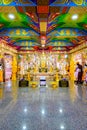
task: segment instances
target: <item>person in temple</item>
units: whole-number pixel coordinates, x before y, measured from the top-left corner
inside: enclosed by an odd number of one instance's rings
[[[80,65],[78,61],[77,64],[76,70],[77,74],[77,83],[82,83],[82,78],[83,72],[83,68],[81,64]]]

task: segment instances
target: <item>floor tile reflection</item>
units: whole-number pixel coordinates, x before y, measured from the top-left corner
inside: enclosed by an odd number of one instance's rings
[[[1,87],[0,90],[0,130],[86,130],[87,128],[87,103],[83,100],[84,98],[86,102],[86,96],[87,96],[85,92],[86,91],[84,87],[80,86],[75,86],[74,83],[68,88],[61,88],[53,89],[49,86],[45,88],[33,88],[33,89],[28,87],[20,88],[18,87],[16,82],[11,82],[11,84],[9,85],[5,84],[5,86]],[[9,87],[7,86],[10,86],[10,89],[8,89]]]

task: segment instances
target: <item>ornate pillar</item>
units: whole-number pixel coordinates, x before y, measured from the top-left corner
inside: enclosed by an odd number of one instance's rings
[[[17,57],[15,56],[13,56],[12,65],[12,80],[15,80],[13,81],[17,80]]]
[[[75,63],[74,58],[73,53],[70,57],[70,78],[71,80],[75,80],[75,64],[74,61]]]

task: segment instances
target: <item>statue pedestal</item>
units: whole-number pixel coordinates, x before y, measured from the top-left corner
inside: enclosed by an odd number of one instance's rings
[[[42,73],[46,72],[45,73],[47,72],[47,68],[39,68],[39,72]]]

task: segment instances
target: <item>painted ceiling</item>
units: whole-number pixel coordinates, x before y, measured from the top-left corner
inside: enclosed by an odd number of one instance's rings
[[[87,0],[0,0],[0,39],[1,39],[5,40],[8,45],[18,50],[19,51],[43,51],[41,50],[50,51],[68,51],[74,48],[79,45],[84,44],[87,40]]]

